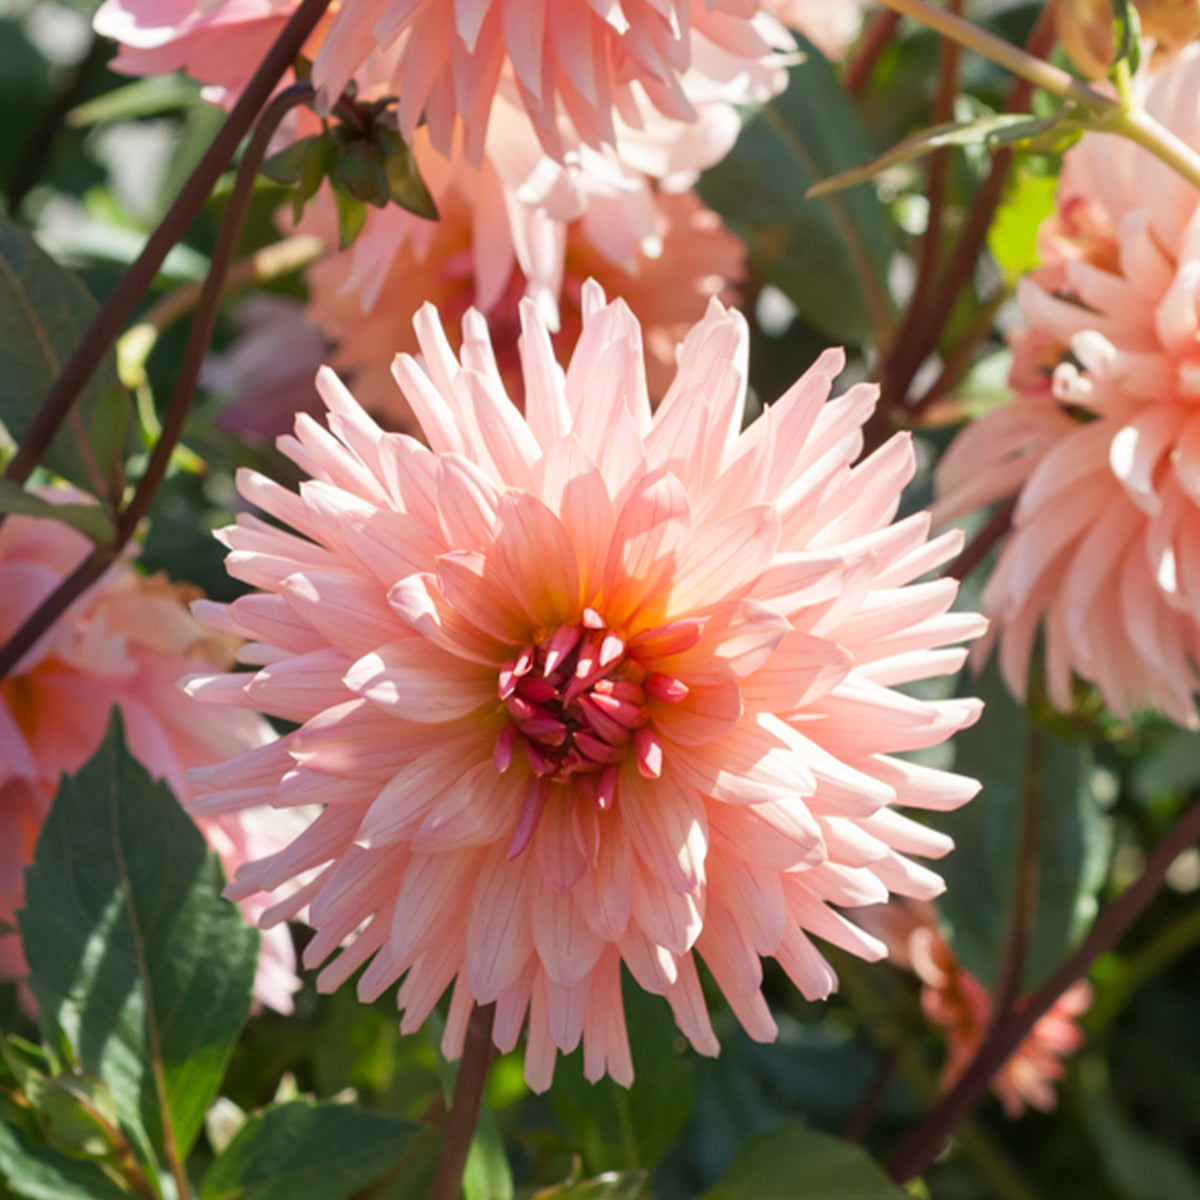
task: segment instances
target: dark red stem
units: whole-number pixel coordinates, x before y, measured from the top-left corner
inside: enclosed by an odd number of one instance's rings
[[[179,241],[202,208],[218,179],[232,160],[236,149],[329,5],[330,0],[303,0],[261,63],[200,162],[140,254],[121,277],[47,395],[5,473],[5,477],[22,485],[37,466],[82,390],[153,281],[167,254]]]
[[[1029,1033],[1036,1022],[1075,981],[1082,978],[1100,955],[1112,949],[1159,893],[1167,871],[1179,854],[1200,840],[1200,799],[1193,798],[1191,807],[1148,857],[1142,875],[1100,915],[1082,944],[1027,1001],[996,1024],[955,1086],[941,1099],[901,1145],[887,1166],[890,1177],[901,1184],[921,1173],[940,1152],[948,1136],[981,1099],[993,1077]]]

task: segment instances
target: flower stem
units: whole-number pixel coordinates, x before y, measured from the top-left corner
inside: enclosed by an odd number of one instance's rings
[[[975,569],[991,549],[1010,529],[1016,505],[1015,496],[998,508],[972,540],[947,567],[944,573],[946,577],[962,580]]]
[[[844,91],[853,99],[860,99],[867,87],[882,54],[892,39],[901,19],[900,14],[888,9],[881,9],[872,16],[860,40],[853,56],[846,64],[841,80]]]
[[[1044,744],[1041,733],[1034,727],[1030,731],[1026,747],[1023,780],[1022,810],[1009,921],[1000,953],[993,996],[993,1022],[997,1023],[1009,1014],[1022,991],[1029,949],[1037,912],[1043,780],[1042,775]]]
[[[429,1200],[458,1200],[464,1168],[474,1132],[493,1053],[492,1034],[495,1012],[495,1003],[474,1008],[469,1020],[463,1053],[456,1080],[451,1110],[447,1118],[442,1148]]]
[[[1116,100],[1046,61],[989,33],[967,20],[923,0],[882,0],[888,7],[909,17],[987,58],[1042,89],[1096,111],[1105,112],[1119,107]]]
[[[0,648],[0,679],[4,678],[78,596],[94,583],[120,555],[148,510],[182,433],[214,326],[228,268],[241,231],[257,174],[269,143],[284,115],[312,94],[311,84],[296,84],[275,98],[264,112],[247,147],[225,213],[165,415],[161,431],[129,503],[116,515],[116,534],[110,545],[96,545],[85,559],[54,590]]]
[[[261,63],[200,162],[134,263],[127,269],[89,327],[42,404],[5,473],[5,477],[21,485],[29,478],[93,372],[153,281],[167,254],[181,239],[233,157],[238,145],[329,5],[330,0],[303,0]]]
[[[899,1148],[888,1165],[889,1175],[900,1184],[921,1173],[940,1151],[947,1137],[980,1100],[993,1076],[1029,1033],[1035,1023],[1076,980],[1083,977],[1098,956],[1113,947],[1158,894],[1169,866],[1181,852],[1200,840],[1200,796],[1194,796],[1189,809],[1149,856],[1141,876],[1101,914],[1078,949],[1065,960],[1043,986],[1029,996],[1025,1004],[998,1021],[956,1084],[933,1108]]]

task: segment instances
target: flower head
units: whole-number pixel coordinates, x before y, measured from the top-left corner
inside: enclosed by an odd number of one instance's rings
[[[480,162],[494,105],[499,97],[524,111],[545,151],[560,162],[581,142],[594,147],[616,144],[623,125],[639,129],[646,110],[685,124],[695,122],[712,95],[766,99],[785,85],[783,50],[793,45],[784,28],[763,11],[761,0],[624,0],[623,4],[603,6],[584,0],[488,0],[466,4],[443,0],[347,0],[327,15],[305,44],[323,111],[328,111],[351,80],[375,94],[397,96],[400,133],[409,141],[424,122],[438,151],[448,157],[461,128],[470,160]],[[226,103],[237,96],[299,0],[105,0],[95,18],[96,31],[123,44],[113,67],[136,75],[184,68],[210,87],[210,97]]]
[[[994,1015],[993,999],[981,981],[965,968],[939,930],[931,905],[905,902],[880,910],[867,910],[855,916],[886,943],[891,962],[915,973],[922,982],[921,1003],[927,1019],[946,1030],[947,1056],[940,1079],[943,1090],[951,1088],[974,1059],[992,1026]],[[1063,1061],[1083,1045],[1085,1038],[1076,1021],[1092,1004],[1092,990],[1086,980],[1079,980],[1064,992],[1038,1021],[993,1077],[991,1086],[1011,1120],[1021,1116],[1028,1105],[1040,1111],[1053,1111],[1057,1101],[1053,1085],[1064,1073]]]
[[[1087,133],[1067,155],[1054,212],[1041,233],[1043,266],[1020,283],[1017,299],[1032,328],[1017,341],[1012,380],[1017,398],[967,428],[939,465],[941,512],[948,516],[1015,493],[1013,528],[984,594],[1006,682],[1023,696],[1032,647],[1039,628],[1044,631],[1047,692],[1055,705],[1067,711],[1073,706],[1072,675],[1093,683],[1118,717],[1147,705],[1192,728],[1198,725],[1193,699],[1200,656],[1200,334],[1200,193],[1138,147],[1111,135]],[[1148,110],[1192,144],[1200,130],[1200,54],[1193,48],[1144,86]]]
[[[717,1052],[696,969],[702,958],[749,1034],[770,1040],[776,1029],[761,993],[761,956],[773,955],[807,997],[825,997],[836,981],[810,934],[870,958],[884,949],[835,908],[937,893],[942,882],[908,855],[942,855],[949,841],[892,807],[947,808],[970,798],[975,782],[895,758],[895,752],[936,744],[977,716],[975,701],[918,701],[893,685],[955,669],[965,652],[947,645],[980,632],[979,618],[948,613],[953,581],[913,582],[955,552],[957,533],[928,542],[926,514],[891,523],[914,460],[904,436],[853,467],[877,390],[862,384],[825,403],[842,356],[832,351],[743,433],[748,333],[743,318],[715,303],[682,343],[675,382],[651,414],[637,321],[591,283],[584,288],[582,334],[564,373],[533,303],[521,304],[524,417],[506,396],[482,317],[466,313],[460,360],[428,305],[415,320],[422,359],[399,355],[394,370],[429,444],[378,429],[328,369],[317,376],[329,429],[303,416],[279,446],[311,476],[296,495],[249,471],[238,477],[243,496],[295,532],[246,516],[223,533],[230,571],[262,592],[199,611],[216,628],[258,639],[242,656],[264,664],[255,675],[211,675],[190,683],[196,696],[270,711],[300,724],[279,742],[197,776],[197,812],[236,812],[244,803],[326,804],[322,815],[283,852],[241,869],[232,893],[241,897],[303,877],[303,889],[273,907],[268,920],[307,911],[317,931],[304,956],[331,990],[362,968],[358,994],[374,998],[398,980],[403,1031],[415,1030],[453,984],[444,1049],[457,1057],[472,1003],[496,1002],[495,1044],[511,1049],[528,1017],[527,1079],[538,1090],[549,1085],[556,1053],[583,1043],[587,1077],[633,1078],[619,993],[622,962],[641,986],[668,999],[681,1029],[700,1052]]]
[[[199,626],[186,606],[197,592],[156,577],[143,577],[124,560],[81,596],[0,683],[0,922],[13,926],[24,895],[23,875],[62,774],[75,774],[100,746],[114,706],[121,711],[129,750],[152,776],[165,782],[182,801],[191,795],[184,778],[187,770],[260,745],[272,736],[267,724],[245,711],[202,709],[175,686],[183,674],[230,665],[237,642]],[[10,515],[0,530],[0,563],[5,583],[0,599],[0,640],[7,639],[87,554],[91,545],[83,535],[59,521]],[[289,831],[263,827],[254,811],[200,820],[199,826],[230,876],[246,860],[272,851]],[[289,1012],[296,981],[291,943],[284,928],[265,938],[254,990],[260,1001]],[[17,978],[28,970],[16,935],[0,936],[0,975]],[[250,903],[243,910],[254,921],[262,908]]]
[[[583,148],[572,167],[561,167],[543,155],[524,123],[509,109],[503,142],[474,169],[459,149],[450,161],[435,154],[420,131],[415,144],[417,158],[441,214],[436,224],[395,207],[371,213],[353,247],[328,255],[309,269],[309,319],[336,344],[333,365],[353,375],[354,392],[362,404],[397,428],[413,430],[415,421],[390,375],[396,350],[417,352],[412,322],[422,302],[433,301],[446,320],[457,323],[471,306],[488,317],[498,368],[512,397],[520,402],[524,389],[518,350],[520,299],[529,296],[561,346],[573,346],[580,333],[582,286],[589,276],[630,304],[643,326],[649,358],[649,388],[654,401],[664,395],[674,372],[674,347],[716,294],[727,298],[745,272],[745,249],[690,189],[669,193],[610,153]],[[701,166],[713,149],[698,159],[660,141],[654,156],[661,175],[671,166]],[[306,218],[305,229],[322,228],[332,241],[336,224],[328,206]]]

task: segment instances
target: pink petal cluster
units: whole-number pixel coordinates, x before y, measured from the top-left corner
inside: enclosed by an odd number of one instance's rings
[[[24,895],[24,873],[62,774],[75,774],[100,746],[114,707],[121,712],[129,751],[156,778],[165,781],[182,802],[192,794],[184,778],[188,770],[263,744],[273,736],[265,722],[245,711],[201,708],[176,686],[182,674],[230,665],[237,642],[199,626],[186,607],[196,590],[140,575],[124,561],[89,589],[0,683],[0,923],[13,927]],[[91,544],[83,535],[59,521],[10,515],[0,529],[0,641],[7,639],[87,554]],[[264,826],[259,811],[199,820],[198,824],[231,876],[243,862],[277,849],[295,830]],[[294,957],[286,928],[265,937],[254,989],[259,1000],[280,1011],[289,1011],[296,981]],[[28,971],[17,935],[0,935],[0,976],[17,979]],[[247,918],[256,920],[262,906],[243,905]]]
[[[796,30],[808,38],[829,60],[840,61],[861,30],[864,10],[868,0],[764,0],[764,8],[784,25]]]
[[[973,1060],[990,1029],[994,1017],[992,997],[982,983],[961,964],[937,927],[936,917],[930,905],[910,902],[860,914],[861,921],[887,944],[890,961],[915,973],[922,982],[921,1003],[928,1020],[944,1028],[948,1052],[941,1079],[942,1090],[950,1089]],[[1057,1102],[1053,1084],[1064,1076],[1064,1061],[1084,1044],[1085,1035],[1076,1022],[1092,1005],[1092,989],[1084,979],[1073,984],[1037,1022],[990,1083],[1010,1120],[1022,1116],[1027,1106],[1042,1111],[1053,1111]]]
[[[1154,708],[1189,728],[1199,725],[1194,705],[1200,642],[1200,198],[1195,189],[1134,144],[1110,135],[1088,133],[1068,152],[1053,213],[1041,233],[1044,265],[1020,283],[1017,299],[1031,328],[1017,337],[1011,381],[1016,398],[969,426],[946,454],[937,473],[942,515],[950,516],[1015,495],[1013,527],[984,593],[1006,682],[1018,697],[1024,694],[1032,649],[1039,628],[1044,636],[1046,688],[1059,709],[1073,708],[1073,675],[1095,685],[1114,714],[1124,718],[1141,707]],[[1144,85],[1148,110],[1191,145],[1200,140],[1200,55],[1194,47]]]
[[[351,80],[399,97],[399,129],[409,142],[424,122],[439,153],[449,156],[461,125],[470,161],[480,162],[494,104],[503,96],[525,113],[546,152],[561,162],[581,142],[594,147],[617,143],[622,126],[639,129],[647,111],[687,124],[700,118],[697,97],[733,91],[768,97],[783,88],[785,56],[792,40],[757,0],[633,0],[603,5],[584,0],[348,0],[334,8],[306,43],[321,104],[328,110]],[[211,98],[227,101],[236,96],[294,8],[297,0],[105,0],[94,19],[97,32],[123,44],[113,68],[135,75],[183,69],[211,87]]]
[[[580,300],[584,281],[591,276],[630,304],[643,325],[650,366],[651,398],[663,396],[674,372],[674,347],[716,294],[727,300],[745,272],[745,248],[691,190],[669,192],[610,153],[582,148],[575,164],[563,168],[544,155],[512,109],[477,170],[459,149],[451,161],[439,157],[419,130],[415,145],[417,160],[441,214],[438,222],[429,222],[394,206],[371,213],[354,246],[325,258],[309,269],[309,320],[336,344],[333,364],[352,375],[356,395],[365,406],[398,428],[413,429],[413,417],[390,377],[391,362],[397,350],[417,352],[412,323],[421,302],[430,301],[456,326],[470,306],[486,314],[501,375],[516,400],[523,392],[517,347],[520,298],[532,298],[560,347],[573,346],[580,332]],[[676,128],[640,146],[642,161],[662,175],[677,171],[686,178],[698,163],[696,146],[683,153]],[[735,121],[698,155],[702,163],[723,154],[736,129]],[[307,221],[333,238],[331,212]]]
[[[638,321],[591,282],[582,291],[582,334],[564,371],[533,302],[520,304],[524,417],[506,394],[483,317],[468,310],[458,357],[428,304],[415,319],[421,358],[399,354],[393,369],[428,443],[378,428],[328,368],[317,377],[329,427],[302,416],[279,447],[310,477],[295,494],[250,471],[238,475],[242,496],[285,527],[248,515],[222,532],[230,572],[260,593],[196,610],[214,629],[254,639],[242,653],[258,672],[193,679],[191,692],[223,706],[244,705],[299,723],[280,741],[194,775],[197,813],[235,813],[248,804],[326,806],[289,848],[241,870],[230,892],[239,898],[304,881],[263,915],[266,923],[306,912],[317,932],[304,954],[327,991],[359,972],[358,995],[368,1001],[398,982],[403,1031],[415,1031],[451,986],[444,1052],[457,1058],[473,1004],[496,1002],[495,1045],[511,1050],[527,1022],[526,1078],[536,1090],[549,1086],[557,1053],[582,1044],[586,1076],[633,1079],[621,1000],[622,963],[644,989],[667,997],[681,1030],[701,1053],[718,1051],[696,968],[701,958],[750,1036],[767,1040],[777,1031],[761,992],[762,956],[774,956],[807,998],[826,997],[837,981],[812,936],[872,959],[884,950],[837,909],[939,892],[941,879],[908,856],[945,854],[950,841],[896,809],[947,809],[969,800],[977,784],[895,755],[939,743],[978,716],[974,700],[917,700],[895,686],[957,669],[982,620],[948,612],[956,584],[920,579],[957,550],[957,532],[929,541],[927,513],[894,522],[900,491],[914,470],[911,443],[902,435],[854,467],[877,390],[865,384],[826,402],[843,357],[832,350],[743,433],[748,335],[744,320],[715,301],[682,343],[675,380],[652,414]]]

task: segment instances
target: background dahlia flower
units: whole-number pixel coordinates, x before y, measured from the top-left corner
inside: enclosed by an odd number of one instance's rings
[[[856,913],[854,918],[886,944],[890,962],[913,973],[922,981],[921,1004],[927,1019],[945,1030],[947,1055],[940,1079],[943,1091],[952,1087],[974,1059],[992,1026],[995,1015],[992,996],[982,982],[962,965],[941,933],[932,905],[909,901]],[[1064,992],[1038,1021],[993,1077],[990,1084],[1010,1120],[1020,1117],[1028,1106],[1047,1113],[1058,1105],[1054,1085],[1065,1073],[1064,1061],[1084,1044],[1085,1036],[1077,1021],[1092,1005],[1092,990],[1087,980],[1079,980]]]
[[[1110,710],[1121,718],[1146,705],[1193,729],[1199,725],[1194,705],[1200,633],[1200,193],[1131,142],[1089,132],[1067,154],[1054,210],[1041,231],[1042,266],[1018,286],[1019,305],[1031,328],[1016,337],[1012,376],[1015,399],[971,424],[948,451],[937,471],[940,516],[949,517],[1015,494],[1013,527],[983,595],[1005,680],[1017,696],[1024,696],[1030,655],[1039,627],[1044,635],[1046,684],[1051,701],[1063,711],[1073,707],[1072,674],[1096,685]],[[1200,136],[1200,47],[1190,47],[1171,67],[1141,82],[1148,110],[1192,145]]]
[[[414,430],[413,416],[390,375],[396,351],[417,352],[412,320],[423,301],[433,303],[455,328],[469,307],[480,309],[488,319],[499,370],[511,395],[519,402],[524,391],[517,347],[520,300],[529,296],[561,347],[573,347],[579,335],[582,286],[589,276],[628,303],[641,321],[649,355],[649,388],[653,401],[664,395],[674,373],[676,345],[715,294],[730,301],[745,272],[745,247],[691,191],[665,192],[643,171],[632,169],[611,153],[582,148],[575,165],[563,168],[542,154],[520,118],[509,109],[509,135],[475,169],[459,150],[450,161],[439,157],[419,130],[415,144],[417,159],[441,215],[434,223],[394,206],[369,213],[363,231],[349,249],[331,253],[308,269],[308,319],[334,343],[333,365],[351,374],[358,401],[397,428]],[[645,139],[641,158],[675,183],[689,178],[713,149],[684,151],[669,141],[674,129],[653,145]],[[336,241],[336,222],[327,196],[325,205],[312,208],[302,227]]]
[[[647,110],[681,123],[695,123],[710,96],[734,92],[762,101],[782,90],[791,38],[758,0],[625,0],[624,4],[603,6],[584,0],[487,0],[466,4],[450,0],[350,0],[333,8],[305,43],[321,108],[328,112],[350,81],[399,98],[399,129],[408,142],[424,122],[438,151],[449,157],[460,122],[466,129],[465,145],[472,162],[480,162],[494,104],[502,96],[525,113],[546,152],[561,162],[581,142],[594,147],[616,144],[623,125],[638,129]],[[297,5],[297,0],[104,0],[94,19],[95,31],[122,44],[112,68],[132,74],[157,74],[182,68],[209,87],[209,99],[232,103]]]
[[[129,750],[154,778],[163,780],[182,802],[191,795],[184,774],[191,769],[263,744],[273,736],[265,721],[246,711],[200,707],[176,686],[182,675],[231,665],[237,641],[201,627],[187,609],[197,590],[139,574],[127,561],[118,564],[78,599],[0,683],[0,924],[14,928],[24,893],[24,873],[62,774],[75,774],[101,745],[114,706],[121,711]],[[81,533],[58,521],[10,515],[0,529],[0,642],[8,638],[89,552],[91,544]],[[297,829],[250,808],[243,812],[199,819],[198,824],[230,877],[243,862],[272,852]],[[285,926],[265,935],[255,982],[255,997],[280,1012],[290,1012],[296,981],[294,954]],[[0,935],[0,976],[17,979],[28,971],[16,932]],[[248,919],[256,921],[262,906],[252,901],[241,905]]]
[[[621,963],[646,990],[666,996],[681,1030],[701,1053],[717,1052],[696,967],[702,959],[750,1036],[768,1041],[777,1030],[761,993],[761,957],[773,955],[807,998],[826,997],[836,979],[811,936],[872,959],[884,949],[836,909],[939,892],[941,879],[908,856],[945,854],[949,839],[898,813],[898,806],[945,810],[969,799],[976,783],[894,756],[937,743],[978,716],[974,700],[919,701],[894,686],[957,669],[982,620],[950,612],[954,581],[914,582],[956,552],[957,532],[927,542],[927,514],[891,523],[914,457],[903,435],[854,467],[877,389],[863,384],[825,403],[842,355],[831,351],[744,433],[747,325],[715,300],[681,345],[675,382],[651,415],[639,327],[626,305],[585,286],[582,335],[564,372],[533,303],[521,304],[525,417],[505,394],[482,317],[468,311],[456,358],[430,305],[416,316],[421,359],[399,355],[394,370],[429,444],[379,429],[327,368],[318,377],[329,429],[302,415],[279,447],[310,476],[296,495],[250,471],[238,476],[243,497],[291,530],[246,515],[222,533],[230,574],[262,590],[225,606],[202,602],[196,612],[216,630],[253,638],[242,658],[262,665],[254,675],[207,674],[188,685],[198,698],[263,710],[300,724],[281,740],[194,775],[198,814],[238,813],[246,804],[324,804],[324,812],[285,850],[242,868],[230,893],[242,898],[304,880],[264,915],[266,924],[307,911],[316,932],[304,955],[327,991],[361,970],[358,995],[369,1001],[400,979],[401,1030],[414,1031],[453,984],[443,1049],[457,1058],[473,1003],[496,1002],[495,1043],[511,1050],[527,1020],[526,1079],[538,1091],[550,1085],[556,1053],[583,1043],[586,1076],[633,1079],[621,1001]]]

